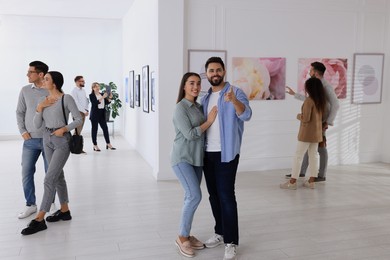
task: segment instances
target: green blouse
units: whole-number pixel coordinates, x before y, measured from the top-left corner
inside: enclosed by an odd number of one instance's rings
[[[200,104],[195,102],[195,104],[184,98],[176,105],[173,117],[173,122],[176,135],[173,144],[173,148],[171,156],[171,165],[173,166],[182,162],[186,162],[194,166],[203,166],[204,146],[204,134],[199,126],[205,122],[205,118]]]

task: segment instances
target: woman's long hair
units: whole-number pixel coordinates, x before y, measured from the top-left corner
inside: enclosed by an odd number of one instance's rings
[[[93,82],[91,86],[91,94],[95,94],[94,93],[93,87],[96,85],[98,85],[100,90],[100,85],[98,82]]]
[[[185,92],[184,88],[187,81],[189,77],[194,76],[198,77],[200,81],[201,79],[201,78],[199,74],[192,72],[188,72],[183,75],[183,76],[180,84],[178,96],[176,104],[177,103],[179,103],[185,96]],[[196,103],[197,98],[196,96],[194,100]]]
[[[313,100],[315,104],[316,109],[322,113],[324,113],[326,106],[327,101],[324,87],[320,79],[316,78],[309,78],[305,83],[305,89],[308,94]]]

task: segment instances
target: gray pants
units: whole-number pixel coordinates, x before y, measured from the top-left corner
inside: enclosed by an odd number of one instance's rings
[[[323,178],[326,177],[327,168],[328,160],[328,155],[327,148],[325,147],[318,147],[319,158],[319,171],[318,176],[319,178]],[[304,156],[301,168],[300,174],[301,176],[303,175],[304,177],[309,164],[308,159],[308,153],[306,152]]]
[[[40,211],[49,212],[51,204],[55,196],[56,190],[58,195],[60,204],[68,203],[69,201],[66,181],[65,181],[63,168],[70,154],[69,146],[68,141],[69,143],[70,133],[65,133],[63,137],[59,137],[52,135],[50,131],[46,130],[44,131],[43,140],[44,150],[48,165],[47,173],[46,173],[44,181],[44,189],[43,198],[40,207]]]

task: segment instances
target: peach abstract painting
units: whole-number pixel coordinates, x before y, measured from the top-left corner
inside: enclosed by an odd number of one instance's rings
[[[233,85],[241,88],[246,94],[249,100],[274,100],[285,99],[286,58],[256,58],[234,57],[233,59]]]

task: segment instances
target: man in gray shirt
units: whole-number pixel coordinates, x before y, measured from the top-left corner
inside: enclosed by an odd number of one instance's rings
[[[24,140],[22,154],[22,181],[24,193],[26,201],[26,205],[23,211],[18,216],[19,219],[26,218],[37,211],[35,192],[34,176],[36,169],[35,165],[41,153],[42,154],[46,173],[47,167],[47,163],[44,155],[43,144],[43,130],[44,126],[38,129],[33,126],[33,119],[35,115],[38,101],[42,96],[48,96],[48,91],[42,88],[44,75],[48,72],[48,66],[44,63],[40,61],[34,61],[29,64],[29,68],[27,74],[29,84],[23,87],[20,92],[16,111],[17,123],[20,133]]]

